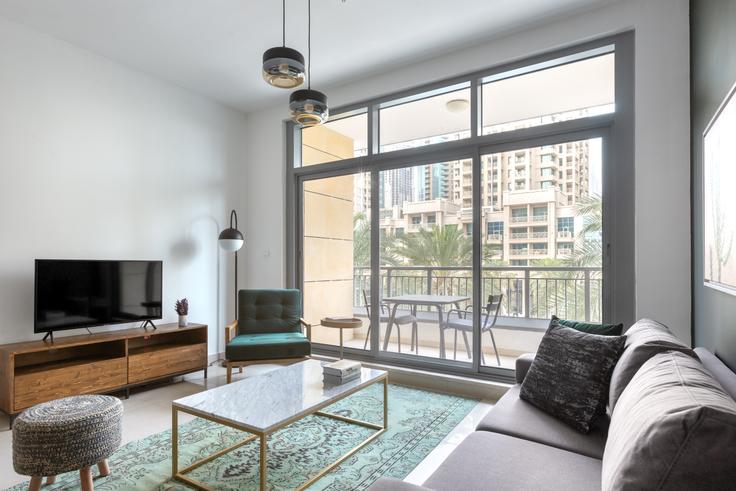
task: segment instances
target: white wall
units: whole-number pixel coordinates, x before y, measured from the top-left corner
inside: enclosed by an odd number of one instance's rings
[[[229,204],[226,196],[228,171],[241,164],[244,115],[40,33],[0,19],[0,218],[0,343],[33,339],[33,258],[159,259],[164,261],[164,322],[176,321],[173,305],[175,298],[190,298],[190,320],[210,325],[210,353],[215,353],[217,334],[230,313],[231,282],[224,283],[232,261],[218,251],[216,237],[228,218]]]
[[[636,115],[635,119],[636,297],[636,315],[653,317],[669,325],[683,341],[690,342],[690,221],[689,202],[690,184],[689,159],[689,25],[687,0],[627,0],[552,22],[480,45],[340,87],[318,87],[327,93],[333,107],[477,69],[483,68],[609,34],[635,29],[635,83]],[[283,120],[286,116],[287,94],[280,106],[248,115],[246,152],[248,165],[244,172],[248,192],[240,198],[239,208],[246,211],[246,285],[253,287],[274,287],[284,284],[285,260]]]

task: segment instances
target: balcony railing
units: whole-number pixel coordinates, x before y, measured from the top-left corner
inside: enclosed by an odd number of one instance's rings
[[[520,223],[527,222],[528,220],[528,216],[526,215],[516,215],[518,216],[513,216],[511,217],[511,221],[514,223]]]
[[[533,215],[532,217],[532,221],[535,222],[544,222],[548,220],[548,215],[546,214],[542,215]]]
[[[544,232],[532,232],[531,237],[534,238],[546,238],[548,237],[548,233],[546,231]]]
[[[515,256],[519,256],[528,255],[529,248],[511,248],[510,251],[510,255]]]
[[[515,233],[511,233],[511,238],[514,239],[528,239],[528,233],[526,232],[513,232]]]
[[[602,317],[602,269],[593,267],[483,267],[481,271],[481,293],[484,298],[491,294],[504,294],[499,315],[533,319],[548,319],[553,315],[563,318],[600,322]],[[472,297],[472,267],[434,267],[411,266],[407,267],[380,267],[380,286],[383,297],[410,294],[456,295]],[[370,268],[357,266],[354,270],[354,308],[361,311],[365,308],[362,291],[370,291]],[[419,307],[430,311],[431,307]]]

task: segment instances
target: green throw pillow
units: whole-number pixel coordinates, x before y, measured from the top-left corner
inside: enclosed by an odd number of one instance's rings
[[[610,336],[621,336],[623,329],[623,324],[612,324],[590,323],[568,320],[560,319],[556,316],[552,316],[550,326],[554,325],[558,325],[571,328],[585,333]]]

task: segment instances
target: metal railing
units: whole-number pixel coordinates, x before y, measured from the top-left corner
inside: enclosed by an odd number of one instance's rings
[[[533,319],[548,319],[553,315],[563,318],[600,322],[602,317],[602,269],[594,267],[482,267],[481,277],[483,298],[500,293],[504,294],[500,315]],[[383,297],[407,294],[455,295],[472,297],[472,267],[439,267],[407,266],[403,267],[381,267],[380,272],[381,293]],[[355,309],[365,309],[362,291],[370,292],[370,267],[355,267],[354,272],[354,287],[353,304]],[[423,310],[432,310],[428,306]]]

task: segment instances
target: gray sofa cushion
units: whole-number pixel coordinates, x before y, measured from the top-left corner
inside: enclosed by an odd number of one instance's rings
[[[626,331],[626,348],[614,368],[610,382],[608,402],[611,412],[615,409],[617,400],[631,379],[645,362],[658,353],[674,350],[683,352],[697,358],[693,350],[677,339],[666,326],[653,320],[644,318],[638,321]]]
[[[716,380],[720,383],[723,388],[732,398],[736,399],[736,374],[732,371],[714,354],[705,348],[697,347],[694,350],[705,367]]]
[[[720,386],[698,360],[680,352],[667,352],[656,355],[644,363],[623,392],[614,410],[603,459],[602,485],[603,491],[620,490],[633,491],[656,490],[733,489],[736,482],[736,403]]]
[[[534,360],[535,353],[526,353],[521,355],[516,359],[515,364],[515,371],[516,383],[521,384],[526,376]]]
[[[520,385],[515,385],[500,399],[478,425],[477,430],[496,432],[528,440],[591,457],[601,459],[603,455],[606,440],[608,423],[607,416],[603,415],[599,423],[587,434],[580,433],[563,422],[519,398]]]
[[[438,491],[473,490],[494,491],[542,490],[588,491],[600,488],[600,479],[601,461],[593,458],[501,434],[482,431],[478,431],[469,435],[450,455],[422,486]]]
[[[584,333],[572,328],[551,324],[541,341],[533,362],[521,386],[520,397],[584,433],[590,431],[593,421],[604,412],[611,373],[625,346],[625,338],[621,336],[605,336]]]

